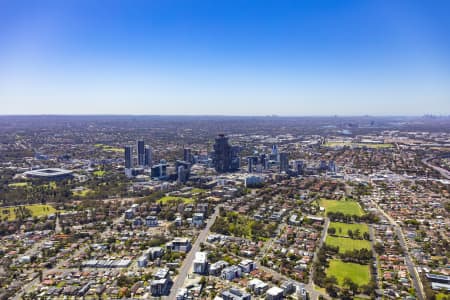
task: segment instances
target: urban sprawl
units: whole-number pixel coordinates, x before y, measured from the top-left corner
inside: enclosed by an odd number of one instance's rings
[[[450,119],[446,117],[323,117],[311,118],[251,117],[65,116],[3,117],[0,122],[0,299],[210,299],[237,300],[260,299],[450,299]]]

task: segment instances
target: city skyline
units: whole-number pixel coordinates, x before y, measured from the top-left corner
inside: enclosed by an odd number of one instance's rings
[[[450,115],[450,22],[447,17],[450,5],[444,1],[411,1],[362,3],[357,1],[301,3],[297,2],[216,2],[198,1],[187,3],[180,1],[170,2],[96,3],[68,1],[63,4],[50,1],[35,3],[25,1],[0,4],[0,98],[2,102],[1,115],[33,114],[82,115],[259,115],[301,116],[352,115]]]

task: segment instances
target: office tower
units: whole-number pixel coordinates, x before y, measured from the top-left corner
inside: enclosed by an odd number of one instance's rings
[[[304,163],[303,161],[299,160],[297,161],[296,162],[296,170],[298,175],[303,175]]]
[[[329,161],[328,170],[331,172],[335,173],[337,171],[335,163],[333,160],[331,160]]]
[[[225,172],[234,171],[238,169],[240,165],[240,161],[238,156],[239,152],[239,147],[229,145],[228,137],[223,134],[219,134],[215,140],[213,158],[213,164],[217,172]]]
[[[279,156],[280,172],[285,172],[287,173],[289,169],[289,162],[288,153],[286,152],[281,152],[280,151]]]
[[[328,168],[327,162],[325,160],[321,160],[320,164],[320,168],[322,171],[326,171]]]
[[[185,183],[189,178],[190,173],[191,163],[184,161],[178,161],[180,160],[176,161],[176,167],[178,183]]]
[[[231,149],[231,158],[230,171],[235,171],[239,169],[240,167],[240,159],[239,154],[240,150],[241,150],[239,146],[232,146]]]
[[[144,166],[151,166],[152,164],[152,150],[150,146],[148,145],[146,145],[144,151]]]
[[[131,169],[133,166],[133,146],[129,145],[127,145],[124,147],[125,153],[125,168],[127,169]]]
[[[140,166],[144,166],[145,156],[145,147],[144,140],[138,140],[137,143],[137,149],[138,165]]]
[[[258,156],[251,156],[247,157],[247,163],[248,169],[248,173],[252,173],[254,169],[254,168],[258,163]]]
[[[189,167],[188,169],[185,165],[179,164],[177,168],[177,180],[179,184],[185,183],[188,180],[189,176]]]
[[[248,173],[252,173],[253,171],[253,160],[250,156],[247,160],[248,160]]]
[[[266,160],[267,162],[266,154],[261,154],[260,157],[260,162],[262,166],[263,169],[266,169],[267,167],[267,165]]]
[[[151,167],[151,178],[162,179],[166,178],[167,176],[167,165],[165,164],[159,164]]]
[[[192,159],[191,150],[190,148],[184,148],[183,155],[184,153],[183,158],[183,160],[187,162],[192,163]]]
[[[275,143],[272,147],[272,153],[270,154],[277,156],[278,156],[278,151],[277,146]]]

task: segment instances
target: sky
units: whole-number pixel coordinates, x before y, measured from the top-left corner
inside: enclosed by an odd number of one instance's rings
[[[345,0],[288,1],[234,0],[197,1],[193,0],[107,1],[76,0],[52,1],[0,0],[0,114],[42,114],[239,115],[397,115],[450,114],[450,1],[387,0],[383,1]]]

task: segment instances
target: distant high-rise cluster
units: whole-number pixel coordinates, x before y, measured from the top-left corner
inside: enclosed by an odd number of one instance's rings
[[[137,165],[140,167],[150,167],[152,164],[152,150],[149,145],[145,145],[144,140],[138,140],[136,150],[137,148]],[[126,145],[124,148],[125,170],[125,174],[130,177],[132,176],[133,171],[132,171],[135,166],[135,162],[133,153],[135,148],[131,145]]]
[[[235,171],[239,169],[240,165],[239,151],[239,147],[233,146],[229,143],[228,137],[223,134],[219,134],[215,140],[213,158],[213,165],[217,172],[221,173]]]

